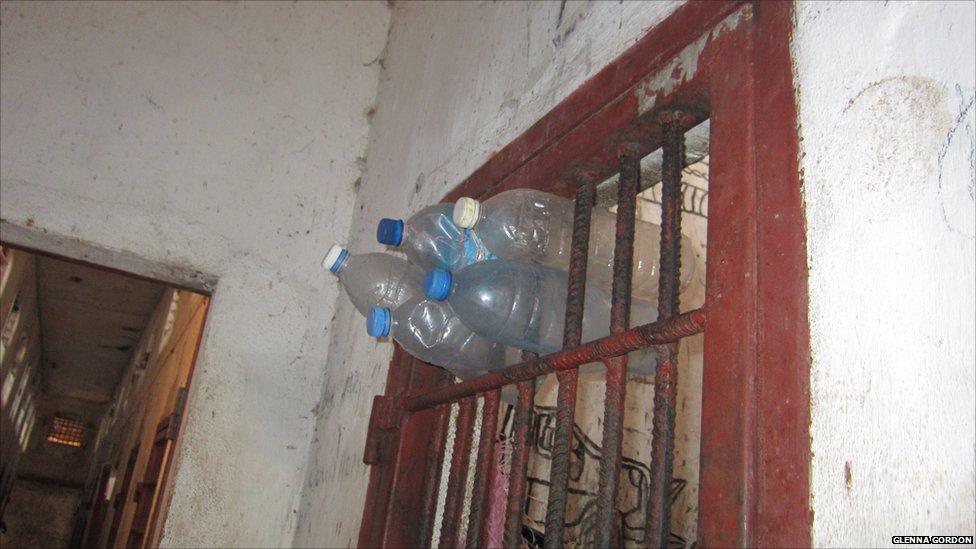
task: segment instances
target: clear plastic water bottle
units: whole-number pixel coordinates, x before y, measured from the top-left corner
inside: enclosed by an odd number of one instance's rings
[[[456,271],[470,264],[494,258],[474,232],[457,228],[452,219],[454,206],[450,204],[436,204],[422,209],[407,220],[385,218],[380,221],[377,228],[377,239],[380,243],[399,248],[412,263],[425,269],[438,268]]]
[[[586,307],[592,307],[588,310],[585,308],[582,341],[586,342],[601,338],[609,335],[611,300],[610,294],[600,288],[590,284],[587,288]],[[647,375],[655,373],[660,357],[656,348],[650,347],[629,353],[628,372],[637,375]],[[658,316],[656,303],[638,299],[632,299],[629,326],[634,327],[654,322]],[[593,371],[598,368],[583,366],[580,372]]]
[[[454,274],[445,269],[435,268],[428,271],[424,281],[424,291],[429,298],[440,301],[447,300],[461,320],[476,333],[509,346],[541,353],[551,352],[559,348],[562,342],[567,282],[565,273],[556,269],[521,262],[500,260],[472,264]]]
[[[504,366],[505,350],[503,345],[476,334],[462,323],[448,303],[433,301],[422,297],[409,300],[395,309],[375,307],[370,310],[367,319],[367,332],[374,337],[392,336],[409,354],[420,360],[449,369],[459,377],[466,378]]]
[[[430,269],[424,279],[424,292],[432,300],[447,300],[461,320],[476,333],[509,346],[539,353],[549,353],[560,349],[563,343],[567,289],[567,276],[565,272],[548,267],[516,261],[499,260],[474,264],[456,273],[441,269]],[[610,299],[606,292],[588,285],[585,293],[582,341],[587,342],[609,335],[610,322]],[[631,353],[630,371],[641,374],[653,372],[656,367],[656,353],[652,348]],[[652,322],[657,316],[655,304],[640,300],[632,300],[631,326]]]
[[[458,227],[471,230],[500,259],[530,262],[564,270],[568,269],[571,248],[574,204],[571,200],[541,191],[529,189],[516,189],[500,193],[482,202],[472,198],[460,198],[453,209],[453,221]],[[650,301],[656,301],[658,295],[660,226],[639,220],[635,230],[632,296]],[[589,243],[588,280],[608,290],[612,288],[613,257],[616,229],[616,215],[606,210],[593,208]],[[690,241],[682,235],[681,252],[681,291],[690,284],[695,271],[695,258]]]
[[[423,297],[422,286],[424,272],[401,258],[381,253],[350,255],[346,248],[333,244],[323,262],[323,267],[335,274],[355,307],[361,314],[366,315],[372,307],[383,307],[394,308],[411,299]]]

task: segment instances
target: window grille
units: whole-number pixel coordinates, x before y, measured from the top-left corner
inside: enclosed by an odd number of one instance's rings
[[[603,361],[606,371],[598,484],[592,505],[592,546],[676,546],[669,534],[675,440],[678,342],[704,332],[698,543],[707,546],[809,546],[809,333],[806,319],[805,246],[797,155],[798,147],[789,47],[792,3],[689,2],[449,192],[445,202],[464,196],[483,198],[514,188],[536,188],[575,199],[573,230],[563,350],[542,357],[526,354],[519,364],[459,382],[397,350],[389,372],[386,394],[374,398],[363,458],[371,467],[358,546],[518,547],[535,544],[553,548],[568,544],[573,453],[586,450],[573,438],[580,365]],[[620,522],[623,422],[629,353],[654,345],[661,356],[655,375],[651,442],[642,463],[647,496],[640,527]],[[636,205],[641,188],[641,159],[660,150],[661,183],[651,188],[651,201],[661,203],[661,247],[657,321],[633,327],[629,318]],[[616,176],[616,220],[610,336],[581,344],[590,218],[596,201],[602,206],[611,191],[600,183]],[[551,374],[558,379],[551,443],[548,495],[530,504],[545,510],[543,539],[530,538],[523,526],[530,490],[540,479],[527,479],[536,379]],[[699,213],[708,201],[707,290],[704,307],[680,311],[679,288],[682,213]],[[686,136],[703,121],[709,120],[709,185],[706,194],[682,187],[681,174],[686,165]],[[503,387],[516,392],[506,441],[497,439]],[[492,457],[504,445],[504,468]]]
[[[657,322],[632,328],[629,324],[633,248],[641,156],[636,148],[623,147],[619,159],[618,205],[611,310],[611,336],[581,345],[589,232],[597,181],[584,182],[576,193],[563,351],[540,358],[526,353],[523,363],[407,399],[403,407],[411,413],[456,401],[460,403],[440,538],[442,546],[457,546],[464,488],[467,476],[477,395],[485,394],[478,454],[483,457],[494,455],[500,388],[516,382],[519,394],[514,414],[514,437],[503,546],[518,547],[522,538],[522,517],[528,459],[528,435],[533,412],[534,379],[554,372],[559,380],[545,536],[555,546],[562,543],[566,511],[573,423],[579,366],[599,360],[606,364],[606,385],[600,482],[595,503],[597,546],[614,545],[617,481],[620,476],[627,353],[653,345],[663,345],[664,353],[656,372],[650,490],[646,532],[660,542],[668,536],[675,417],[677,342],[682,338],[702,332],[706,323],[703,309],[679,313],[680,238],[682,204],[681,175],[685,163],[683,133],[694,119],[688,112],[678,109],[661,112],[663,160],[660,278]],[[488,458],[476,462],[467,537],[475,546],[486,546],[484,521],[493,462]]]
[[[85,430],[84,423],[78,420],[70,419],[63,417],[55,416],[49,429],[46,439],[48,442],[81,448],[83,440],[83,435]]]

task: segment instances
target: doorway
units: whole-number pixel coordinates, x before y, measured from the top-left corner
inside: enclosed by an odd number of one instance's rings
[[[179,437],[186,397],[207,316],[210,295],[162,282],[69,259],[4,245],[0,249],[0,320],[2,452],[0,492],[1,545],[13,547],[143,547],[155,545],[169,497],[167,483]]]

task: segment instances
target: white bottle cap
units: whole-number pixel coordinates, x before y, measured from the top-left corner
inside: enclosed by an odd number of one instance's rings
[[[323,268],[327,270],[332,270],[341,257],[345,249],[345,248],[335,243],[329,250],[322,263]]]
[[[474,227],[479,221],[481,210],[481,202],[475,199],[467,197],[461,197],[455,204],[453,212],[453,221],[458,227],[466,229]]]

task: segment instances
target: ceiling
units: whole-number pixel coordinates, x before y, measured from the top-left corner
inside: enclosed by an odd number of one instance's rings
[[[160,301],[165,285],[46,257],[38,257],[37,268],[44,390],[47,397],[67,397],[98,403],[108,403],[153,312]]]

